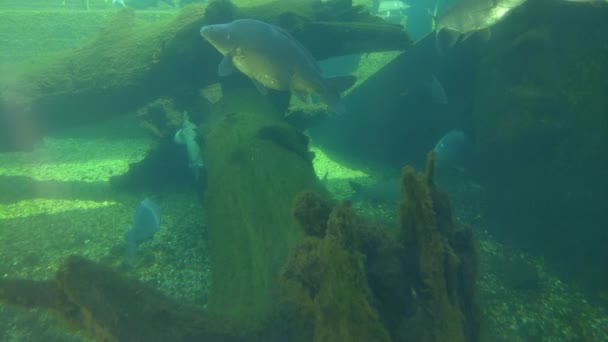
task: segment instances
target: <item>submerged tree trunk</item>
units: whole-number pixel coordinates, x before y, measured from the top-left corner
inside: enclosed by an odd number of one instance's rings
[[[400,27],[388,24],[345,1],[325,3],[310,0],[294,2],[278,1],[264,6],[239,9],[227,1],[215,1],[209,5],[187,6],[176,18],[152,23],[140,21],[132,10],[123,10],[91,41],[79,48],[62,55],[19,66],[0,77],[0,150],[30,149],[41,135],[56,126],[62,127],[84,122],[94,122],[102,118],[134,110],[162,96],[190,98],[203,86],[217,81],[217,68],[221,55],[199,35],[199,30],[202,25],[231,21],[240,18],[255,18],[285,27],[319,59],[351,53],[401,49],[408,45],[407,35]],[[317,37],[331,37],[333,40],[321,40]]]
[[[254,88],[229,92],[211,112],[208,124],[204,126],[206,141],[203,152],[208,170],[209,185],[205,198],[209,236],[210,257],[212,272],[212,281],[208,307],[210,312],[233,318],[247,325],[255,325],[276,314],[280,306],[279,272],[285,261],[289,251],[301,237],[300,229],[291,214],[292,202],[297,193],[305,189],[318,190],[322,188],[314,173],[308,148],[308,138],[282,120],[282,113],[273,106],[268,98],[259,96]]]

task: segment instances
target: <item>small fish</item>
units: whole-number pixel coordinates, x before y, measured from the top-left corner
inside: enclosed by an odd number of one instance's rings
[[[504,17],[507,13],[523,4],[527,0],[459,0],[444,13],[436,18],[436,29],[449,28],[460,32],[464,34],[474,31],[490,27]]]
[[[453,129],[441,137],[434,147],[433,150],[435,154],[435,159],[438,167],[445,167],[449,166],[454,167],[460,167],[461,165],[465,150],[467,141],[466,137],[463,131],[459,129]]]
[[[124,7],[126,7],[125,0],[112,0],[113,5],[114,4],[118,4]]]
[[[224,57],[219,66],[218,72],[220,76],[227,76],[238,70],[250,78],[261,93],[266,94],[268,88],[281,91],[289,91],[307,103],[308,94],[314,94],[319,95],[333,113],[341,113],[345,110],[340,98],[340,92],[350,88],[357,79],[353,76],[339,76],[331,78],[323,78],[319,66],[308,50],[287,32],[281,28],[264,22],[250,19],[239,19],[229,23],[203,26],[200,31],[201,35],[221,53]]]
[[[187,112],[183,113],[182,128],[177,131],[174,136],[174,142],[177,144],[184,144],[186,149],[189,161],[189,166],[192,170],[195,178],[198,181],[200,169],[204,167],[203,161],[200,155],[200,148],[196,140],[197,134],[197,128],[189,119]]]
[[[466,40],[474,36],[484,40],[490,39],[491,35],[491,27],[508,13],[519,6],[526,2],[526,0],[459,0],[444,13],[436,17],[431,13],[435,20],[435,30],[438,41],[438,49],[443,52],[446,48],[450,48],[459,42]]]
[[[146,198],[140,202],[136,210],[133,224],[125,234],[126,246],[126,265],[131,266],[133,265],[137,249],[137,245],[146,240],[152,239],[156,232],[161,229],[160,222],[160,210],[158,206],[149,199]]]

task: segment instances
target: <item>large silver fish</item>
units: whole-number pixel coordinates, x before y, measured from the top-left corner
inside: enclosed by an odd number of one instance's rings
[[[493,25],[505,16],[509,12],[514,9],[523,4],[526,0],[460,0],[444,13],[437,18],[436,23],[436,29],[452,29],[464,34],[483,29],[488,28]]]
[[[200,31],[201,35],[215,47],[224,57],[219,66],[219,76],[229,75],[237,69],[250,78],[262,94],[266,94],[268,88],[281,91],[290,91],[301,99],[305,101],[310,93],[319,95],[328,106],[330,110],[336,113],[343,113],[344,107],[340,100],[340,92],[345,90],[352,86],[356,80],[354,76],[341,76],[330,78],[324,78],[316,61],[307,49],[282,28],[259,21],[250,19],[239,19],[229,23],[203,26]]]
[[[475,35],[485,40],[489,39],[491,35],[491,27],[500,20],[512,10],[524,4],[527,0],[459,0],[444,13],[435,19],[435,30],[441,42],[438,41],[438,46],[449,48],[458,42],[468,39],[470,36]]]

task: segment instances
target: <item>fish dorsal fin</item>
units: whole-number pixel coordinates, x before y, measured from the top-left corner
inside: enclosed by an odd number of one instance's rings
[[[309,51],[301,42],[294,38],[291,34],[281,27],[273,25],[276,32],[282,35],[294,44],[300,51],[300,52],[304,54],[311,64],[312,67],[320,73],[321,70],[316,60]]]
[[[218,75],[221,77],[228,76],[234,73],[236,69],[232,61],[233,53],[231,52],[227,54],[226,54],[221,61],[218,67]]]

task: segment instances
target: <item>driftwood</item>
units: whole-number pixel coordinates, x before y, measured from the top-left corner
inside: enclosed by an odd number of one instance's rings
[[[234,90],[224,94],[222,101],[209,110],[209,120],[200,127],[205,140],[202,152],[208,171],[208,188],[204,201],[207,216],[210,259],[213,274],[208,306],[209,311],[233,318],[247,325],[257,326],[270,317],[275,317],[282,308],[278,276],[290,250],[302,236],[298,225],[291,215],[292,202],[297,193],[307,189],[320,191],[322,186],[316,177],[312,165],[312,156],[308,149],[308,138],[296,129],[284,122],[282,112],[276,109],[268,97],[262,97],[252,88]]]
[[[80,257],[72,256],[65,260],[53,280],[41,281],[18,279],[0,279],[0,302],[23,308],[47,309],[53,312],[74,329],[97,341],[127,341],[134,340],[157,341],[185,341],[189,340],[210,341],[248,341],[247,335],[230,328],[230,324],[205,314],[202,309],[179,304],[164,296],[161,292],[108,267]]]
[[[46,131],[55,127],[95,121],[101,118],[134,110],[162,96],[186,96],[206,85],[217,81],[217,68],[220,58],[219,53],[199,36],[199,28],[205,24],[225,22],[240,18],[255,18],[285,27],[310,50],[316,58],[324,58],[352,53],[404,49],[409,41],[401,27],[386,23],[357,7],[352,7],[350,0],[324,3],[311,1],[280,1],[262,6],[239,9],[227,1],[216,1],[208,5],[187,6],[176,19],[154,23],[142,23],[131,9],[118,12],[112,22],[87,44],[64,55],[17,67],[0,79],[0,150],[28,149]]]

